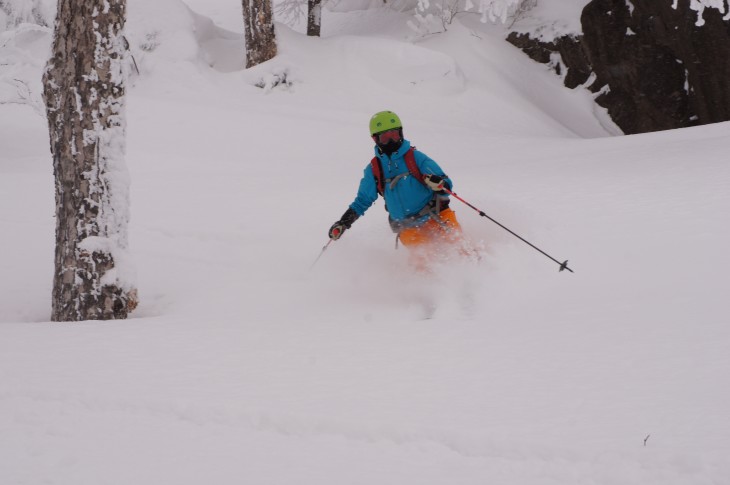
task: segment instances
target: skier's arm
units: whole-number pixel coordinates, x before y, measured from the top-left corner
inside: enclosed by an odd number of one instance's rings
[[[356,212],[358,216],[362,216],[376,200],[378,196],[376,181],[370,165],[368,165],[364,171],[363,177],[360,182],[359,188],[355,200],[351,203],[349,207]]]
[[[377,198],[377,188],[372,170],[370,166],[365,169],[363,179],[362,177],[356,198],[339,220],[332,225],[329,231],[329,237],[335,240],[339,239],[343,234],[358,218],[364,214]]]

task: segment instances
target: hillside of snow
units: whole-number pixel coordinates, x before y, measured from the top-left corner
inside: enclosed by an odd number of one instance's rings
[[[266,64],[244,71],[240,4],[226,1],[130,0],[127,32],[138,71],[129,66],[127,161],[132,179],[130,241],[142,304],[128,321],[49,324],[54,238],[54,187],[47,128],[37,96],[51,32],[39,28],[4,38],[2,75],[24,80],[30,103],[0,105],[0,484],[322,484],[719,485],[730,478],[730,332],[728,307],[730,170],[727,160],[730,123],[629,137],[621,136],[587,91],[564,89],[559,78],[505,42],[502,27],[484,25],[474,15],[459,18],[446,33],[419,38],[405,25],[412,15],[387,9],[325,11],[322,38],[309,38],[282,24],[277,26],[280,55]],[[575,273],[558,272],[558,265],[456,200],[452,204],[469,238],[482,249],[481,261],[442,261],[431,278],[413,274],[388,225],[381,200],[321,255],[329,227],[351,203],[372,150],[367,120],[384,108],[400,114],[406,137],[446,169],[459,195],[560,261],[568,259]],[[424,319],[424,301],[436,302],[432,318]]]

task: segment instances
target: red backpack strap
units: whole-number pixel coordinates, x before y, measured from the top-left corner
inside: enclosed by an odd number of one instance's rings
[[[415,147],[411,147],[405,154],[404,156],[407,168],[411,175],[415,177],[420,183],[425,184],[422,173],[418,167],[414,155]]]
[[[377,156],[371,160],[371,168],[376,181],[377,190],[379,195],[383,196],[384,192],[384,185],[385,185],[381,162]]]

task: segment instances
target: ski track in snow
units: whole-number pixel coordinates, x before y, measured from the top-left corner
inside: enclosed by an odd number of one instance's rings
[[[249,461],[270,458],[255,448],[262,443],[265,450],[269,442],[283,441],[298,448],[313,449],[332,455],[338,448],[352,450],[361,458],[370,454],[383,455],[399,460],[405,479],[423,472],[425,459],[449,463],[456,468],[450,479],[462,483],[481,483],[487,479],[523,480],[527,483],[558,483],[591,481],[632,484],[653,483],[716,483],[705,478],[707,471],[722,464],[720,457],[707,458],[689,455],[678,460],[675,454],[644,449],[603,451],[598,456],[581,450],[519,445],[513,442],[492,441],[481,436],[444,430],[384,428],[330,420],[271,415],[265,412],[249,413],[222,408],[151,403],[137,400],[127,402],[34,393],[14,397],[3,392],[0,401],[9,402],[15,410],[11,418],[24,432],[20,442],[4,444],[21,448],[27,455],[15,452],[26,464],[48,472],[49,455],[67,470],[77,469],[74,474],[85,479],[100,478],[89,471],[95,452],[87,448],[101,444],[112,456],[125,437],[153,429],[162,434],[195,441],[205,434],[209,436],[199,444],[208,444],[212,435],[225,450],[222,458],[228,459],[239,453]],[[64,443],[81,433],[97,441],[86,443],[78,452],[90,452],[91,456],[78,456],[64,449]],[[288,473],[270,473],[258,483],[277,483],[278,479],[295,478]],[[393,477],[375,472],[369,479],[383,480],[387,483],[399,483]],[[137,443],[138,447],[150,453],[160,452],[150,448],[160,436],[153,436],[150,443]],[[125,483],[114,476],[104,476],[105,483]],[[37,447],[38,434],[45,434],[46,446]],[[250,466],[245,464],[234,467],[244,474]],[[188,446],[188,452],[201,452],[198,446]],[[61,449],[60,459],[50,450],[57,447]],[[233,483],[237,479],[227,476],[222,483]],[[17,479],[22,483],[24,472],[18,472]],[[110,470],[101,470],[101,476],[106,475]],[[461,475],[465,471],[479,475]],[[422,483],[440,483],[432,479]],[[316,457],[328,462],[324,455]],[[168,457],[162,452],[162,462]],[[190,468],[180,463],[180,469]]]

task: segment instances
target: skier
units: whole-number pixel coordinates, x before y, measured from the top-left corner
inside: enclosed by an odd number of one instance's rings
[[[381,111],[372,116],[369,124],[371,137],[375,143],[375,156],[365,170],[355,199],[339,220],[334,223],[329,230],[329,238],[338,240],[352,224],[367,211],[380,194],[384,197],[391,227],[401,242],[413,252],[417,266],[423,267],[426,258],[443,249],[462,242],[462,231],[454,213],[449,207],[449,196],[444,192],[444,188],[451,190],[452,182],[435,161],[411,146],[410,142],[403,137],[403,128],[400,118],[392,111]]]

